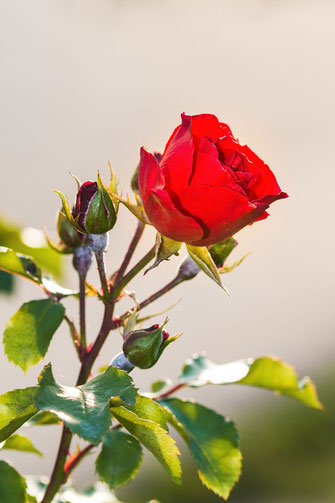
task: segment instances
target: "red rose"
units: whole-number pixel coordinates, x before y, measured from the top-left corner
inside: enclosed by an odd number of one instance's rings
[[[234,138],[228,125],[219,122],[216,116],[208,114],[189,116],[182,114],[182,124],[175,129],[166,146],[160,162],[155,156],[141,149],[141,158],[139,170],[139,189],[145,211],[151,223],[161,234],[175,240],[184,242],[197,246],[207,246],[231,236],[247,225],[267,217],[266,209],[277,199],[288,197],[280,188],[270,168],[255,154],[247,146],[243,146]]]

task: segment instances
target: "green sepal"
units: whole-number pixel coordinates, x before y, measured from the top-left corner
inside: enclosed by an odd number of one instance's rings
[[[194,246],[187,244],[187,249],[189,254],[192,259],[201,269],[204,273],[208,276],[217,284],[229,295],[229,293],[223,285],[220,278],[217,268],[207,248],[205,247],[200,247]]]
[[[56,243],[53,242],[49,236],[46,231],[44,231],[44,235],[48,245],[50,248],[60,254],[67,255],[71,254],[73,253],[73,249],[69,248],[61,243],[56,244]]]
[[[69,249],[69,252],[73,251],[76,248],[82,245],[82,240],[77,231],[67,217],[62,211],[59,211],[57,221],[57,231],[61,241],[60,247],[63,243],[65,249]]]
[[[117,188],[118,184],[117,181],[116,174],[112,168],[111,164],[108,160],[108,165],[110,169],[110,175],[109,192],[113,194],[118,194]],[[119,205],[119,201],[115,199],[113,201],[116,215],[118,213]]]
[[[218,270],[219,274],[223,274],[231,272],[241,264],[250,254],[250,252],[246,254],[242,257],[242,258],[236,261],[229,265],[223,265],[223,266],[218,268]]]
[[[182,244],[182,243],[166,237],[157,232],[156,238],[155,251],[156,254],[155,261],[144,273],[145,274],[152,269],[158,266],[162,261],[167,260],[173,255],[179,256],[179,250]]]
[[[240,477],[242,456],[239,447],[239,435],[233,422],[212,410],[194,402],[174,398],[161,400],[161,404],[168,408],[171,413],[168,417],[168,421],[175,427],[187,444],[198,466],[198,474],[202,483],[216,494],[224,499],[228,499],[230,492]]]
[[[218,268],[223,266],[226,260],[231,253],[238,244],[237,240],[231,237],[220,242],[216,243],[208,248],[210,254],[215,264]]]
[[[65,197],[60,191],[56,190],[53,191],[57,194],[58,194],[61,199],[62,203],[63,211],[65,215],[69,221],[73,226],[77,230],[82,233],[86,232],[79,226],[78,221],[78,217],[75,219],[73,218],[69,203],[68,202]]]
[[[33,453],[38,455],[38,456],[42,457],[43,455],[39,450],[35,448],[30,439],[22,435],[14,434],[6,440],[0,448],[4,450],[15,450],[23,452]]]
[[[192,387],[200,387],[209,384],[223,385],[234,384],[241,384],[254,386],[266,389],[295,399],[312,408],[321,409],[323,408],[318,398],[314,384],[307,376],[299,381],[293,368],[277,359],[269,357],[263,357],[256,359],[251,358],[243,360],[239,360],[221,365],[216,364],[203,355],[195,355],[185,363],[178,381]]]
[[[138,204],[134,204],[130,202],[128,194],[126,199],[123,198],[117,194],[111,192],[111,196],[121,203],[139,220],[146,224],[151,225],[151,224],[139,199],[139,198],[135,192],[136,203]]]

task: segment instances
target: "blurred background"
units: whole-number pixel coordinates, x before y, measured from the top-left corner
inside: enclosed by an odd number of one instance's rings
[[[145,391],[152,379],[167,375],[175,380],[184,361],[194,352],[207,351],[209,357],[218,363],[251,356],[274,355],[294,365],[300,376],[310,374],[316,383],[326,410],[323,414],[260,390],[229,387],[209,387],[184,393],[236,420],[241,434],[245,468],[240,483],[232,493],[231,502],[329,503],[335,501],[334,300],[335,245],[333,216],[335,174],[333,158],[334,131],[335,5],[333,0],[111,0],[0,0],[0,48],[1,52],[0,123],[1,216],[11,222],[55,232],[55,216],[60,202],[51,189],[58,188],[72,200],[76,185],[69,172],[83,180],[94,179],[98,168],[107,181],[109,159],[116,173],[124,194],[129,191],[130,179],[139,159],[139,147],[162,151],[171,133],[180,120],[180,113],[213,113],[230,125],[235,136],[248,145],[269,164],[289,198],[271,205],[271,217],[240,232],[233,260],[249,252],[253,252],[238,269],[222,278],[231,294],[230,299],[203,274],[176,289],[146,310],[155,313],[182,298],[169,316],[168,332],[184,334],[151,371],[134,371],[134,380]],[[165,503],[220,501],[200,486],[193,463],[184,454],[184,485],[176,488],[149,454],[136,480],[118,494],[121,499],[130,503],[142,503],[154,497]],[[33,384],[46,361],[52,360],[55,377],[64,384],[72,385],[79,368],[64,324],[55,335],[45,360],[25,374],[0,355],[0,392]],[[33,428],[29,434],[36,446],[47,453],[41,460],[29,454],[5,453],[22,473],[50,474],[59,440],[60,430],[52,426]],[[123,207],[117,225],[111,233],[107,265],[110,273],[118,267],[137,222]],[[172,278],[181,259],[175,258],[130,284],[141,300]],[[24,301],[42,297],[39,289],[18,279],[15,284],[15,296],[1,295],[0,330]],[[93,456],[87,458],[73,480],[81,487],[94,480]],[[99,325],[101,305],[91,299],[88,310],[88,332],[93,339]],[[120,337],[114,333],[100,357],[97,367],[109,362],[120,347]],[[137,252],[137,259],[152,246],[155,232],[148,228]],[[61,283],[76,288],[76,279],[66,258]],[[26,246],[38,246],[31,231],[23,240]],[[65,300],[67,308],[75,316],[75,301]],[[88,281],[97,282],[94,267]],[[61,266],[55,264],[53,272],[58,275]]]

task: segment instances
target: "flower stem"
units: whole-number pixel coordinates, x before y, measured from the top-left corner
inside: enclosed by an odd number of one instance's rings
[[[177,276],[162,288],[144,300],[139,304],[137,308],[137,312],[140,312],[142,309],[150,304],[179,284],[185,280]],[[129,315],[129,311],[124,313],[119,317],[114,320],[111,329],[115,329],[123,325],[125,320]]]
[[[71,431],[64,425],[62,435],[56,460],[49,484],[47,488],[41,503],[51,503],[54,497],[58,491],[62,483],[64,475],[64,467],[66,460],[72,437]]]
[[[145,226],[145,225],[142,221],[138,221],[137,227],[134,235],[128,249],[126,254],[117,273],[117,277],[115,282],[115,286],[116,286],[120,283],[133,255],[138,244],[142,236]]]
[[[116,298],[118,297],[126,285],[155,257],[155,246],[153,246],[141,260],[130,270],[116,286],[113,290],[113,297]]]
[[[86,273],[83,274],[79,273],[79,318],[80,340],[80,344],[82,349],[86,350],[87,346],[86,335],[86,289],[85,285],[86,277]]]
[[[104,252],[100,251],[99,252],[95,252],[95,254],[99,275],[102,289],[104,297],[107,299],[110,297],[109,289],[108,287],[106,274],[104,258]]]

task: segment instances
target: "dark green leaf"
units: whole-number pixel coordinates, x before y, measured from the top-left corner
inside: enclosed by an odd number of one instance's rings
[[[16,450],[24,452],[34,453],[40,456],[44,456],[43,455],[39,450],[34,447],[29,438],[22,436],[23,435],[14,434],[6,440],[1,448],[2,449],[12,450]]]
[[[187,249],[189,254],[192,259],[200,268],[200,269],[216,283],[229,295],[228,291],[225,288],[222,284],[217,268],[207,248],[205,247],[192,246],[187,244]]]
[[[125,485],[131,481],[136,475],[139,469],[142,459],[142,449],[140,444],[135,437],[124,432],[112,430],[103,438],[103,445],[96,462],[96,471],[100,479],[108,485],[112,489]]]
[[[45,356],[52,337],[64,318],[65,312],[64,306],[49,299],[25,302],[16,314],[12,317],[8,323],[4,333],[4,340],[5,350],[8,360],[19,366],[25,371],[40,361]]]
[[[193,387],[199,387],[208,384],[243,384],[261,387],[298,400],[311,407],[321,409],[322,407],[318,399],[316,390],[312,381],[307,376],[299,381],[293,368],[277,359],[269,357],[263,357],[255,360],[253,359],[240,360],[221,365],[217,365],[204,356],[196,355],[192,359],[188,360],[183,368],[179,381]]]
[[[0,396],[0,443],[6,439],[19,428],[34,415],[39,411],[34,404],[35,397],[38,387],[30,387],[25,389],[19,389],[8,392],[5,394]]]
[[[173,398],[164,400],[161,403],[167,407],[171,411],[178,421],[177,430],[183,429],[182,435],[189,445],[190,450],[199,467],[198,473],[200,478],[204,485],[223,498],[227,499],[231,490],[239,478],[241,471],[241,461],[242,457],[239,448],[239,436],[237,431],[233,422],[227,420],[222,416],[211,410],[196,403]],[[173,421],[175,427],[177,423]]]
[[[151,452],[167,471],[170,475],[173,481],[179,484],[181,481],[181,469],[178,457],[179,452],[174,441],[168,434],[166,430],[156,423],[150,420],[141,418],[137,414],[122,406],[117,407],[112,407],[111,411],[114,417],[134,436]]]
[[[0,461],[0,503],[26,503],[26,483],[24,478],[10,465],[4,461]]]
[[[104,373],[100,374],[85,384],[77,387],[61,386],[55,380],[52,374],[51,365],[49,364],[44,368],[39,379],[40,386],[35,399],[36,406],[42,410],[48,410],[56,414],[73,432],[92,443],[97,444],[110,427],[111,418],[109,410],[109,401],[111,397],[119,397],[122,401],[131,405],[135,402],[136,396],[136,390],[133,386],[131,377],[125,372],[115,367],[109,367]]]

